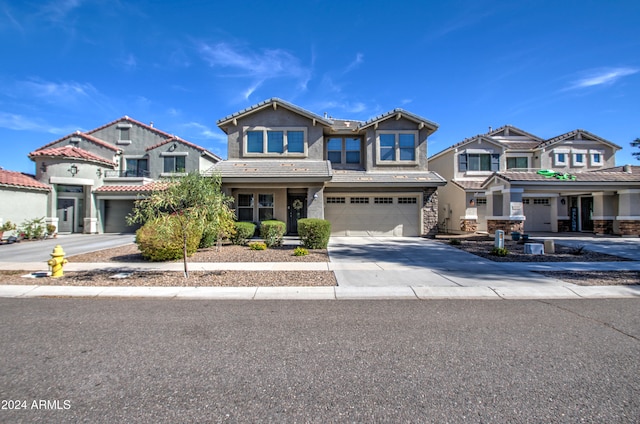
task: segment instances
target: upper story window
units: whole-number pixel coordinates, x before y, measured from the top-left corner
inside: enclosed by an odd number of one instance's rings
[[[130,124],[119,124],[117,125],[118,135],[118,139],[117,144],[124,144],[126,145],[131,144],[131,131],[132,125]]]
[[[186,172],[186,156],[166,156],[162,159],[164,159],[164,164],[163,173],[182,173]]]
[[[148,159],[131,158],[127,158],[125,164],[126,162],[126,169],[123,174],[124,177],[149,177],[148,166]]]
[[[417,163],[417,147],[418,131],[377,131],[377,151],[378,163]]]
[[[564,166],[567,164],[566,157],[566,153],[556,153],[555,156],[555,165],[558,166]]]
[[[526,157],[508,157],[507,160],[507,169],[528,169],[528,158]]]
[[[362,143],[360,138],[356,137],[332,137],[327,140],[327,159],[333,164],[361,164],[361,147]]]
[[[597,151],[591,150],[590,152],[591,162],[591,166],[595,166],[595,167],[604,165],[603,164],[603,152],[601,151]]]
[[[574,153],[573,156],[573,166],[580,167],[585,165],[585,154],[583,153]]]
[[[492,153],[465,153],[467,152],[458,154],[459,166],[459,171],[462,172],[473,171],[494,172],[499,170],[499,161],[500,155]]]
[[[277,128],[255,127],[246,127],[244,133],[244,154],[247,156],[281,156],[285,155],[296,156],[305,156],[307,151],[306,128]]]

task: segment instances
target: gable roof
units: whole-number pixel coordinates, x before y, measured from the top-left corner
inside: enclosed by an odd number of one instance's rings
[[[33,176],[19,172],[13,171],[4,170],[0,169],[0,186],[24,188],[28,189],[41,190],[49,191],[51,188],[47,185],[36,180]]]
[[[180,138],[176,136],[171,136],[171,137],[145,149],[146,151],[150,151],[170,143],[177,142],[183,144],[192,148],[198,151],[203,154],[210,156],[213,159],[217,161],[223,161],[220,157],[209,151],[203,147],[187,141]]]
[[[517,127],[508,124],[498,128],[494,130],[491,130],[485,134],[491,137],[525,137],[542,143],[543,139],[537,136],[523,130]]]
[[[518,171],[507,171],[494,173],[483,182],[482,186],[486,187],[490,181],[496,178],[512,183],[514,182],[523,183],[546,183],[552,185],[587,185],[597,183],[617,184],[630,183],[637,185],[640,181],[640,172],[635,173],[606,170],[608,171],[599,170],[595,171],[581,172],[571,174],[576,180],[562,180],[555,178],[546,177],[536,172]]]
[[[80,137],[99,146],[106,148],[115,152],[119,151],[119,148],[105,141],[91,135],[87,133],[78,131],[67,135],[59,139],[49,143],[35,150],[37,151],[45,149],[67,139],[74,137]]]
[[[52,157],[76,160],[83,160],[105,164],[112,166],[116,166],[116,163],[80,148],[68,145],[66,146],[49,148],[47,149],[42,149],[32,152],[28,155],[30,159],[35,160],[36,157]]]
[[[223,127],[230,123],[234,123],[238,119],[251,114],[268,107],[273,107],[275,111],[279,107],[283,107],[293,112],[306,117],[312,120],[320,123],[326,126],[331,126],[332,122],[328,119],[320,116],[314,113],[285,101],[279,98],[274,97],[261,102],[227,116],[218,120],[216,125],[226,132]]]
[[[439,127],[438,124],[420,116],[412,113],[400,108],[397,108],[390,111],[377,116],[366,121],[359,126],[358,129],[364,129],[385,120],[392,118],[398,119],[405,118],[427,127],[431,130],[431,133],[435,132]]]
[[[124,121],[130,123],[135,124],[159,135],[168,138],[173,137],[173,135],[158,129],[151,125],[146,124],[136,120],[126,115],[121,118],[119,118],[95,129],[88,131],[87,134],[91,134],[99,131],[108,127],[119,123]]]
[[[582,129],[577,129],[572,131],[571,131],[552,138],[545,141],[539,144],[537,148],[544,148],[557,143],[563,141],[577,137],[581,137],[585,136],[589,139],[610,145],[616,149],[621,149],[623,148],[611,142]]]

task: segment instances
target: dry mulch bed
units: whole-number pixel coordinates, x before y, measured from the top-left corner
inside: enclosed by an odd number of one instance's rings
[[[640,284],[640,271],[554,271],[538,271],[540,274],[574,284],[584,286],[615,285],[635,285]]]

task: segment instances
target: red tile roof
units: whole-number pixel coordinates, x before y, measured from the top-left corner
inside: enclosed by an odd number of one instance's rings
[[[41,150],[37,150],[29,154],[29,156],[32,160],[36,157],[60,157],[70,159],[79,159],[102,163],[115,166],[115,162],[96,155],[83,149],[71,146],[64,146],[62,147],[57,147]]]
[[[172,135],[156,128],[150,125],[148,125],[136,120],[125,115],[123,117],[110,122],[97,128],[87,132],[87,134],[91,134],[118,123],[124,121],[126,121],[143,127],[148,130],[160,135],[168,138],[173,137]]]
[[[37,149],[36,151],[45,149],[69,138],[75,136],[84,138],[84,139],[102,147],[115,151],[119,151],[119,148],[105,141],[93,136],[83,132],[77,131],[76,132],[65,136],[59,139],[49,143]]]
[[[170,143],[174,142],[178,142],[184,144],[193,148],[201,152],[206,151],[206,149],[202,147],[187,141],[175,136],[171,136],[171,138],[165,140],[152,146],[146,148],[146,151],[150,151],[167,144]]]
[[[32,189],[43,190],[50,190],[49,186],[45,184],[40,182],[33,177],[29,175],[18,172],[5,170],[0,170],[0,185],[5,186],[20,187]]]
[[[148,184],[140,185],[105,185],[98,188],[94,190],[94,193],[147,193],[159,189],[166,187],[167,183],[165,182],[153,182]]]

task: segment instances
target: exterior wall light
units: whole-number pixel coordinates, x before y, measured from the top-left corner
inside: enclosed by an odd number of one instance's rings
[[[72,164],[68,170],[68,172],[70,172],[72,176],[72,177],[76,177],[75,176],[79,171],[78,166],[74,164],[73,166]]]

